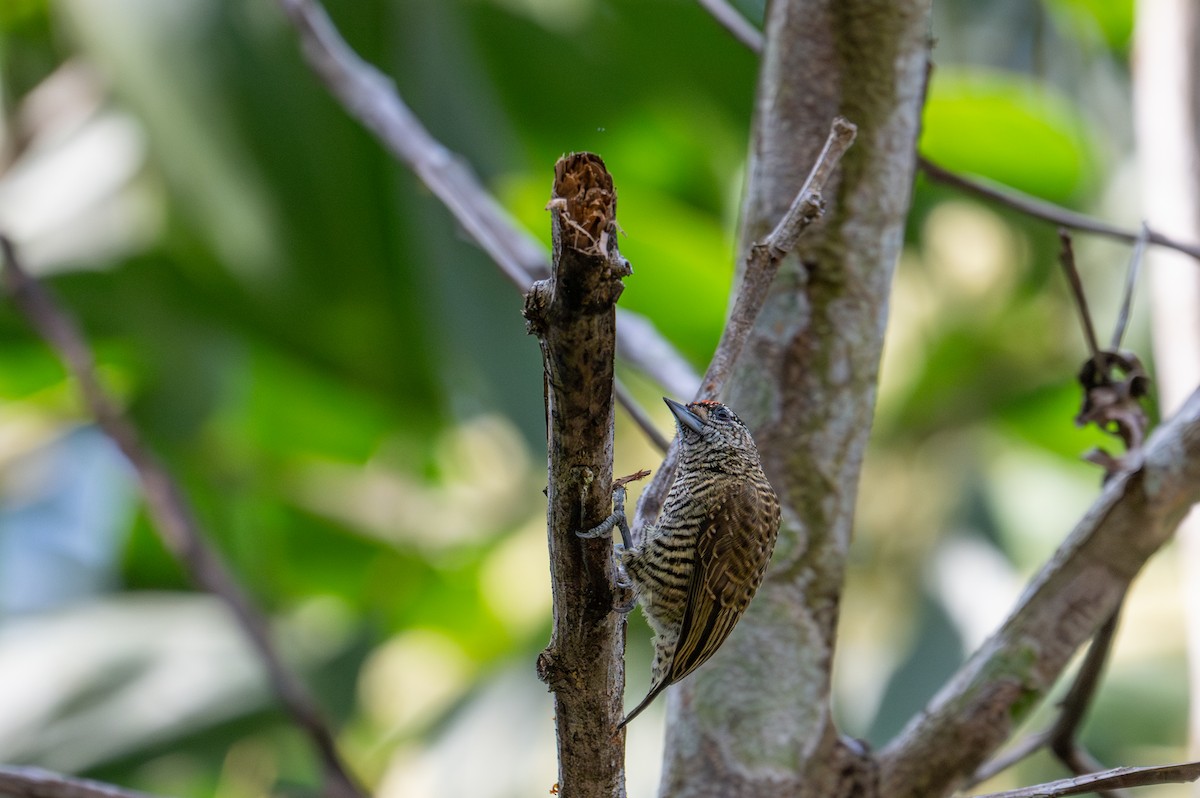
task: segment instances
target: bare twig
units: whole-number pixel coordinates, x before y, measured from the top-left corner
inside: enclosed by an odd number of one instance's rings
[[[310,738],[321,759],[325,773],[327,794],[340,798],[353,798],[364,795],[339,757],[332,735],[314,699],[302,683],[284,664],[269,636],[268,624],[216,552],[209,545],[179,486],[141,440],[139,433],[105,392],[96,375],[93,355],[77,325],[49,291],[26,273],[10,240],[0,234],[0,245],[4,258],[4,285],[17,307],[58,354],[66,368],[79,385],[84,404],[102,430],[112,439],[137,471],[149,512],[165,545],[186,568],[194,584],[224,600],[266,667],[270,682],[285,709]]]
[[[1141,233],[1128,230],[1070,210],[1038,198],[1020,192],[1010,187],[1002,186],[978,177],[969,178],[941,167],[923,156],[918,156],[918,165],[927,177],[935,182],[954,187],[976,196],[996,202],[1024,214],[1069,229],[1087,232],[1133,243],[1137,241]],[[1200,245],[1183,243],[1152,230],[1146,235],[1149,243],[1170,248],[1200,259]]]
[[[1086,341],[1090,355],[1099,369],[1099,349],[1093,323],[1091,318],[1081,280],[1076,266],[1071,238],[1069,232],[1064,228],[1059,228],[1058,233],[1061,246],[1059,259],[1071,289],[1084,331]]]
[[[597,526],[612,509],[613,377],[615,346],[615,305],[630,269],[616,248],[616,196],[611,178],[599,157],[584,153],[562,158],[556,166],[552,211],[555,263],[553,277],[535,284],[526,297],[525,314],[530,331],[538,337],[544,364],[548,463],[548,534],[554,619],[551,642],[538,658],[538,674],[554,694],[561,794],[581,798],[624,796],[624,734],[617,729],[623,710],[625,618],[611,609],[625,598],[616,594],[617,575],[610,539],[583,540],[575,533]]]
[[[783,217],[764,241],[752,247],[734,305],[713,357],[703,379],[699,399],[712,399],[720,396],[734,363],[744,347],[782,260],[794,247],[799,238],[824,212],[822,192],[833,171],[853,142],[857,131],[854,125],[842,117],[836,117],[833,122],[825,144],[806,180]]]
[[[1057,757],[1077,775],[1096,770],[1096,767],[1079,767],[1091,757],[1084,754],[1078,741],[1078,734],[1084,718],[1098,687],[1110,654],[1118,626],[1120,614],[1120,604],[1117,609],[1103,624],[1091,642],[1087,654],[1071,687],[1060,703],[1061,711],[1048,733],[1048,744]]]
[[[1110,344],[1110,350],[1117,351],[1120,347],[1130,316],[1134,291],[1140,266],[1149,238],[1150,231],[1147,224],[1143,222],[1131,256],[1125,283],[1122,302]]]
[[[0,766],[0,794],[8,798],[155,798],[150,794],[92,780],[66,776],[34,767]]]
[[[1037,752],[1046,744],[1049,734],[1049,729],[1044,729],[1023,738],[1003,753],[980,766],[965,783],[964,790],[990,779],[1027,758]]]
[[[761,31],[755,27],[736,9],[725,0],[697,0],[709,12],[711,16],[737,40],[753,52],[760,54],[764,46],[764,37]]]
[[[1175,783],[1192,782],[1200,778],[1200,761],[1182,764],[1147,767],[1122,767],[1009,791],[979,795],[973,798],[1053,798],[1090,793],[1098,793],[1120,788],[1130,788]]]
[[[314,0],[278,0],[297,32],[309,65],[351,116],[359,120],[389,152],[414,172],[519,291],[526,292],[535,280],[548,278],[552,266],[543,246],[517,223],[483,186],[462,159],[435,139],[409,109],[388,77],[358,56],[343,39],[320,4]],[[629,311],[618,308],[618,351],[622,358],[659,382],[669,393],[688,395],[700,381],[688,363],[647,319]]]

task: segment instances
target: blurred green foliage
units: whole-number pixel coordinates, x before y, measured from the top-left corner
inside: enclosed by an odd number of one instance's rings
[[[543,537],[541,369],[535,342],[524,334],[519,296],[453,224],[445,210],[328,96],[300,60],[292,32],[273,3],[229,0],[25,0],[0,5],[0,90],[4,119],[0,219],[80,320],[96,348],[102,376],[185,487],[217,546],[277,622],[288,653],[319,691],[354,766],[386,795],[525,795],[553,784],[550,704],[531,668],[550,626]],[[996,614],[1093,497],[1099,474],[1075,458],[1104,437],[1073,428],[1082,340],[1056,267],[1053,230],[918,180],[896,292],[844,616],[836,702],[849,730],[881,743],[926,701]],[[700,368],[718,337],[727,302],[756,61],[690,1],[649,0],[341,0],[329,9],[352,46],[387,72],[430,131],[473,166],[523,225],[547,240],[545,205],[554,160],[565,151],[599,151],[617,179],[623,251],[635,266],[621,303],[645,314]],[[1099,214],[1099,197],[1131,155],[1127,114],[1100,124],[1095,98],[1127,97],[1131,2],[937,3],[933,73],[921,147],[932,160]],[[0,760],[32,761],[175,796],[243,796],[314,783],[306,742],[272,706],[250,658],[188,649],[204,680],[182,675],[172,689],[195,693],[221,712],[182,709],[165,725],[137,712],[86,714],[79,709],[138,685],[138,673],[174,650],[112,631],[109,647],[82,656],[141,663],[128,671],[97,669],[95,683],[47,679],[62,691],[25,725],[0,723]],[[9,507],[25,502],[31,456],[86,419],[62,370],[7,304],[0,306],[0,480]],[[1183,744],[1179,645],[1148,648],[1143,634],[1129,640],[1087,739],[1114,764],[1143,762],[1139,747]],[[152,621],[132,598],[190,594],[186,578],[139,514],[123,540],[112,588],[90,600],[143,627]],[[1080,260],[1101,330],[1112,322],[1126,249],[1081,241]],[[652,722],[632,731],[631,793],[651,790],[658,732]],[[978,567],[997,573],[996,590],[963,602],[945,574]],[[622,418],[617,449],[628,470],[654,463],[653,452]],[[630,691],[645,684],[648,632],[636,618],[630,630]],[[24,635],[73,618],[73,604],[0,623]],[[13,739],[103,740],[73,760]],[[648,407],[656,407],[657,387],[629,375]],[[1021,781],[1058,775],[1051,764],[1036,761]],[[488,775],[482,783],[461,770],[466,755]],[[759,20],[762,2],[739,5]]]

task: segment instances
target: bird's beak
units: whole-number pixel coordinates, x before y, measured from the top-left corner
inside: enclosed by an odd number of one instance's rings
[[[679,423],[689,428],[695,432],[700,433],[702,429],[702,424],[701,419],[684,405],[669,398],[664,397],[665,402],[675,416]]]

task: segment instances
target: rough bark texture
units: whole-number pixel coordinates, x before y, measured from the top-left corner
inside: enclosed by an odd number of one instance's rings
[[[614,596],[615,570],[610,539],[581,540],[575,533],[598,525],[611,511],[613,431],[613,369],[615,338],[615,305],[630,269],[617,250],[614,233],[616,201],[612,180],[598,156],[578,153],[559,160],[551,203],[554,271],[550,279],[535,283],[526,298],[525,314],[531,332],[538,336],[543,354],[548,445],[548,533],[554,609],[553,639],[537,660],[538,675],[553,690],[558,743],[560,796],[567,798],[620,798],[625,795],[624,732],[618,732],[624,687],[624,616],[611,610],[623,597]]]
[[[996,750],[1048,692],[1072,656],[1114,609],[1144,563],[1169,539],[1186,512],[1200,496],[1200,391],[1194,393],[1177,415],[1155,432],[1146,445],[1142,467],[1114,480],[1022,596],[1022,602],[996,634],[984,644],[923,712],[881,754],[881,794],[893,798],[929,798],[949,794]]]
[[[828,710],[830,664],[861,460],[870,428],[891,275],[900,247],[910,193],[928,49],[928,0],[778,0],[769,6],[740,247],[743,255],[769,232],[786,211],[822,145],[829,120],[840,114],[859,126],[858,140],[844,160],[840,181],[826,191],[827,214],[785,261],[724,397],[753,428],[767,471],[784,504],[784,525],[768,578],[737,630],[709,664],[669,693],[667,751],[661,790],[663,796],[873,795],[872,765],[862,751],[839,740]]]

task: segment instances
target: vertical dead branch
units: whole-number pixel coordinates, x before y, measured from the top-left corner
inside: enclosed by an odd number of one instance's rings
[[[550,644],[537,659],[538,675],[553,691],[558,742],[560,795],[570,798],[611,798],[625,796],[624,731],[618,732],[624,687],[624,616],[614,611],[616,574],[610,539],[581,540],[575,532],[593,527],[610,514],[613,440],[613,370],[615,346],[615,305],[631,268],[616,247],[616,192],[601,158],[584,152],[559,159],[552,196],[553,277],[536,283],[526,297],[525,314],[530,331],[539,338],[543,357],[548,444],[548,536],[555,621]]]

